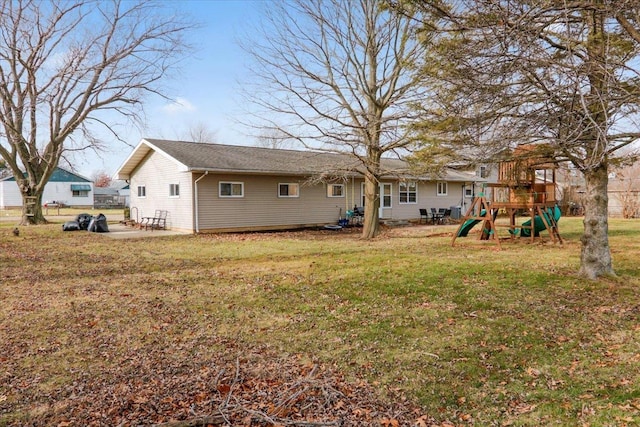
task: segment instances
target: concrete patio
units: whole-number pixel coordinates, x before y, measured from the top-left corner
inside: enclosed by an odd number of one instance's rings
[[[153,237],[159,237],[175,235],[189,235],[190,233],[181,232],[172,230],[160,230],[156,229],[152,230],[146,230],[124,225],[120,223],[116,223],[112,224],[108,224],[109,229],[109,233],[99,233],[111,238],[118,239],[148,238]]]

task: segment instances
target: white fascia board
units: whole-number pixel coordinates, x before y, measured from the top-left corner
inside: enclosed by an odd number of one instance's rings
[[[141,140],[131,153],[116,172],[115,177],[117,179],[127,180],[131,178],[131,173],[150,151],[155,151],[172,161],[177,165],[179,171],[189,171],[188,167],[145,139],[141,139]]]

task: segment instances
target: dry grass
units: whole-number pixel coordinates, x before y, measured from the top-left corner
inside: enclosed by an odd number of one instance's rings
[[[504,251],[470,237],[450,247],[450,227],[417,227],[389,230],[373,241],[360,241],[358,234],[323,231],[174,237],[118,241],[91,233],[61,233],[58,225],[24,228],[16,239],[7,224],[0,225],[0,362],[0,424],[138,425],[224,411],[233,425],[266,425],[302,422],[328,423],[343,420],[349,425],[503,425],[637,425],[640,421],[640,267],[636,261],[640,245],[640,221],[611,220],[610,231],[617,277],[591,283],[574,276],[579,260],[580,220],[562,218],[561,231],[566,244],[516,242],[504,244]]]

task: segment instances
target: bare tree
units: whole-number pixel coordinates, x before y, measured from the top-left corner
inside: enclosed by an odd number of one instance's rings
[[[290,138],[288,134],[278,129],[266,129],[264,133],[260,135],[256,138],[258,146],[266,148],[271,148],[275,149],[282,148],[290,148],[294,141]]]
[[[0,0],[0,155],[12,171],[22,194],[24,205],[30,207],[23,217],[22,224],[46,223],[42,210],[42,195],[47,182],[64,153],[88,148],[99,149],[102,143],[95,130],[105,129],[115,138],[119,140],[114,121],[118,117],[136,121],[141,117],[141,102],[145,94],[161,94],[160,80],[180,58],[186,47],[181,35],[192,26],[174,15],[163,14],[163,4],[144,1],[98,0],[55,1],[23,0]]]
[[[198,122],[192,123],[187,130],[185,136],[188,141],[200,143],[215,143],[217,136],[217,131],[211,129],[205,122],[199,121]]]
[[[439,15],[446,24],[441,27],[441,39],[437,51],[441,67],[426,68],[425,72],[443,83],[439,98],[441,116],[424,127],[433,133],[453,134],[457,137],[441,139],[467,145],[486,145],[498,143],[502,148],[520,143],[546,142],[556,159],[569,161],[585,176],[585,214],[580,273],[592,279],[614,273],[608,239],[607,187],[609,167],[617,161],[622,149],[639,137],[640,75],[636,67],[640,56],[640,7],[637,1],[619,1],[599,0],[554,2],[550,1],[531,2],[526,0],[505,2],[498,0],[483,1],[461,0],[453,6],[443,6],[441,1],[411,2]],[[478,129],[483,136],[477,139]]]
[[[381,167],[381,157],[411,144],[405,126],[415,116],[411,105],[426,95],[425,87],[413,71],[424,58],[424,45],[416,42],[412,17],[392,14],[380,0],[277,0],[269,3],[263,27],[244,46],[257,65],[253,68],[255,85],[250,87],[248,94],[259,110],[257,123],[262,133],[276,132],[311,148],[351,155],[365,178],[365,210],[363,238],[373,238],[379,231],[379,181],[385,172]],[[333,175],[346,171],[325,171]]]

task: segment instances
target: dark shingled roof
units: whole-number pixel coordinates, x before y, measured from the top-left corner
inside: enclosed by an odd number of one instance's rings
[[[276,149],[246,146],[239,146],[150,139],[145,139],[150,143],[192,170],[202,170],[265,173],[304,174],[314,174],[324,172],[328,170],[355,170],[359,164],[352,157],[338,154],[322,152]]]
[[[117,176],[122,179],[127,179],[147,153],[152,149],[163,153],[179,163],[185,170],[197,172],[216,172],[316,176],[336,176],[342,174],[361,174],[363,170],[362,162],[350,155],[328,152],[278,149],[249,146],[242,146],[153,139],[144,138],[118,171]],[[416,179],[431,179],[434,177],[412,177],[404,160],[383,158],[381,163],[385,176],[400,176]],[[469,174],[448,170],[444,176],[437,178],[452,181],[468,181],[476,179]]]

